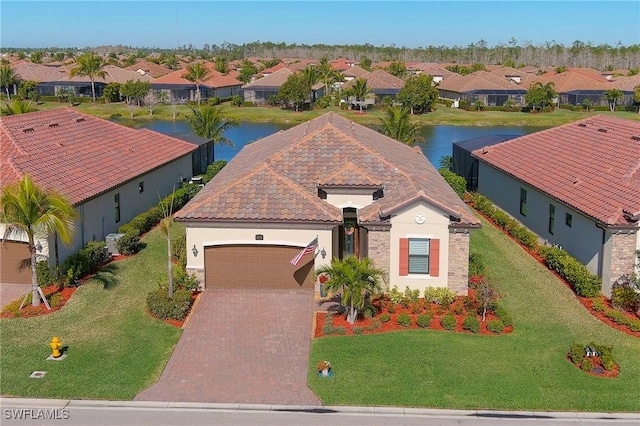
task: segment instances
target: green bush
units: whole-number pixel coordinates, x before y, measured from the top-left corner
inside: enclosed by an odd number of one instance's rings
[[[362,334],[363,331],[363,327],[357,326],[353,326],[352,329],[353,333],[357,335]]]
[[[573,343],[570,347],[569,355],[572,363],[578,365],[581,363],[585,356],[585,348],[583,344],[575,343]]]
[[[191,305],[191,292],[184,290],[176,290],[172,300],[168,296],[167,288],[160,288],[147,294],[147,307],[150,313],[155,317],[161,319],[183,320],[188,313]]]
[[[406,303],[407,305],[412,304],[418,303],[420,295],[420,290],[418,289],[410,289],[408,285],[404,291],[403,300],[403,304]]]
[[[119,254],[126,256],[136,254],[143,248],[143,244],[141,243],[140,238],[135,232],[126,232],[122,237],[117,240],[116,244],[116,248]]]
[[[381,323],[385,323],[389,321],[391,319],[389,314],[387,313],[383,314],[382,314],[379,319]]]
[[[424,297],[426,303],[435,303],[442,306],[447,307],[451,305],[455,301],[456,297],[456,293],[447,288],[443,287],[426,287],[424,291]]]
[[[468,330],[474,333],[479,333],[480,329],[480,322],[477,317],[476,315],[468,315],[464,318],[463,323],[463,329]]]
[[[450,171],[445,168],[441,168],[437,171],[443,176],[445,180],[453,189],[459,197],[463,196],[466,190],[467,182],[465,178],[454,173],[454,172]]]
[[[405,313],[403,313],[399,315],[396,321],[398,325],[400,325],[404,327],[406,327],[410,326],[411,322],[411,318],[409,314]]]
[[[606,308],[606,306],[603,300],[599,298],[595,298],[594,300],[593,298],[593,303],[592,307],[595,311],[600,312],[604,312]]]
[[[588,372],[590,372],[593,368],[593,362],[591,358],[587,357],[584,357],[582,361],[580,367],[583,371]]]
[[[74,254],[68,257],[64,262],[61,269],[67,274],[70,270],[69,279],[77,279],[91,272],[104,263],[107,259],[106,243],[103,241],[91,241],[86,244],[85,248],[79,250]]]
[[[610,354],[605,354],[601,356],[601,360],[603,368],[608,371],[610,371],[614,370],[615,366],[615,362],[613,356]]]
[[[37,284],[42,287],[48,285],[51,281],[51,272],[49,262],[46,260],[41,260],[36,263]]]
[[[444,316],[443,316],[440,321],[442,327],[447,330],[451,330],[455,329],[456,325],[456,319],[454,315],[452,314],[448,314]]]
[[[509,327],[513,325],[513,321],[511,316],[503,304],[502,304],[498,302],[494,304],[493,309],[494,313],[503,323],[505,327]]]
[[[481,253],[477,252],[470,252],[469,257],[469,276],[476,275],[481,275],[486,273],[487,268]]]
[[[207,103],[211,106],[215,106],[220,104],[221,103],[221,99],[219,97],[215,96],[214,97],[210,97],[207,101]]]
[[[345,327],[341,326],[337,327],[334,327],[333,333],[340,335],[344,335],[346,334],[346,330]]]
[[[504,324],[502,320],[498,319],[496,320],[491,320],[487,321],[487,329],[492,332],[497,334],[502,333],[502,332],[504,328]]]
[[[613,307],[634,313],[640,311],[640,293],[630,285],[614,285],[611,296],[611,302]]]
[[[404,294],[394,285],[391,289],[388,294],[388,297],[391,303],[391,304],[395,305],[397,304],[401,304],[404,298]]]
[[[544,258],[545,262],[549,268],[559,273],[563,278],[567,280],[577,295],[584,297],[596,297],[600,292],[601,286],[601,282],[600,278],[589,271],[586,266],[582,264],[562,249],[555,247],[541,247],[539,251],[540,255]]]
[[[253,107],[255,106],[254,102],[250,101],[243,101],[241,104],[242,107]],[[232,103],[237,106],[235,102]]]
[[[418,316],[416,322],[418,326],[422,328],[428,328],[432,319],[432,315],[430,314],[423,314]]]
[[[206,172],[203,176],[203,181],[205,184],[207,183],[215,177],[222,169],[227,163],[225,160],[218,160],[208,166]]]
[[[177,261],[181,265],[186,268],[186,233],[181,236],[175,238],[171,240],[171,254],[173,259]]]

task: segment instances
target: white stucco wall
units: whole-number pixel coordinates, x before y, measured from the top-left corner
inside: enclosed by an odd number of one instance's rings
[[[363,208],[373,203],[372,190],[370,190],[368,194],[356,193],[349,193],[346,191],[343,192],[327,193],[326,201],[330,204],[336,207],[341,208]]]
[[[601,258],[603,247],[603,230],[590,218],[531,187],[520,182],[500,172],[480,161],[478,176],[478,192],[487,197],[496,205],[511,215],[539,236],[550,243],[557,242],[574,257],[587,266],[592,273],[601,275],[602,271]],[[520,215],[520,188],[527,189],[527,216]],[[549,234],[549,204],[555,204],[555,227],[554,234]],[[566,213],[572,214],[572,224],[570,228],[566,223]]]
[[[254,224],[241,225],[230,223],[210,224],[186,223],[187,253],[187,269],[204,269],[204,248],[208,246],[233,244],[270,245],[282,245],[303,248],[318,236],[318,249],[316,250],[315,267],[330,263],[333,256],[332,249],[332,234],[331,227],[320,227],[265,224],[258,227]],[[327,253],[326,258],[322,258],[320,254],[323,248]],[[258,234],[263,235],[263,240],[255,240]],[[197,248],[198,254],[194,257],[193,246]]]
[[[424,203],[419,203],[391,217],[390,242],[390,287],[396,286],[402,291],[408,286],[413,289],[419,289],[422,293],[426,287],[447,287],[448,268],[449,224],[449,215],[441,213],[434,208]],[[427,238],[440,240],[439,271],[438,277],[420,274],[411,274],[407,276],[399,276],[399,270],[400,238]],[[425,216],[425,222],[421,224],[416,222],[416,217],[419,213]]]

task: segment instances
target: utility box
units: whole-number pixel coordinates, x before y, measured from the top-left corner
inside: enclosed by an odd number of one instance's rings
[[[107,235],[105,239],[107,250],[110,255],[118,255],[120,254],[117,249],[117,245],[116,245],[118,240],[126,234],[120,233],[112,233]]]

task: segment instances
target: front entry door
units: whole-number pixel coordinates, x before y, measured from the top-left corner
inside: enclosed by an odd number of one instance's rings
[[[340,259],[343,259],[348,256],[353,256],[360,257],[359,243],[359,230],[357,222],[357,219],[352,219],[345,218],[344,223],[340,228]]]

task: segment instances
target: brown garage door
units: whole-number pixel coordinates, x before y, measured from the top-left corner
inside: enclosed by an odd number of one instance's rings
[[[290,260],[302,249],[297,247],[266,245],[227,245],[223,246],[205,247],[205,284],[207,288],[266,288],[289,289],[314,289],[313,273],[314,267],[313,254],[306,255],[298,266],[291,265]]]
[[[0,239],[0,283],[13,283],[26,284],[31,283],[31,269],[28,267],[20,270],[20,263],[29,258],[30,255],[27,243],[8,241],[4,242]]]

